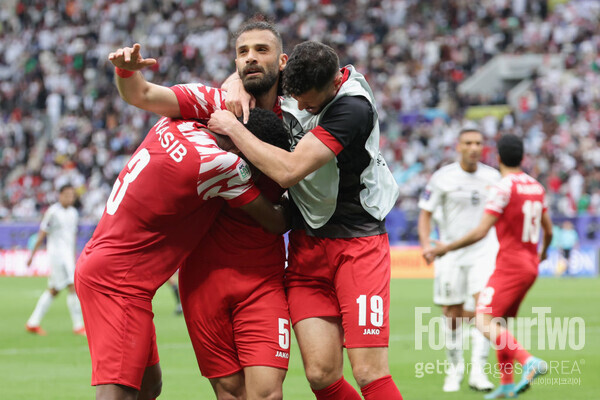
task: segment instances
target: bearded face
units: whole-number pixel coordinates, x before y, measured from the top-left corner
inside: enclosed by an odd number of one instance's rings
[[[255,63],[246,65],[240,74],[245,90],[250,94],[256,97],[266,93],[276,84],[279,74],[279,67],[277,62],[263,67]]]

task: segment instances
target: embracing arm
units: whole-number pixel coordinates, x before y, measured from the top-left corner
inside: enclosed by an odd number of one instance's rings
[[[322,166],[335,157],[335,153],[319,140],[316,136],[309,132],[300,140],[293,152],[288,152],[261,141],[250,132],[236,119],[235,115],[228,111],[214,111],[208,124],[209,129],[215,132],[228,135],[248,160],[264,173],[284,188],[293,186],[309,174]]]
[[[109,54],[108,59],[118,68],[123,70],[132,71],[132,75],[125,77],[115,74],[115,79],[117,87],[122,98],[128,103],[137,107],[163,116],[175,118],[180,117],[181,113],[178,101],[176,95],[170,88],[148,82],[138,71],[145,67],[156,64],[156,60],[151,58],[145,59],[141,56],[140,51],[141,46],[137,43],[132,47],[127,47],[119,49]]]

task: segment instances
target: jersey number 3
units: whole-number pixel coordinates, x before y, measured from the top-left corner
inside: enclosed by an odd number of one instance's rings
[[[526,200],[523,204],[522,210],[524,215],[522,238],[522,242],[526,243],[531,242],[529,243],[537,244],[539,240],[543,206],[541,202],[537,201]]]
[[[150,155],[147,149],[144,148],[134,155],[128,163],[127,167],[129,171],[125,175],[122,182],[117,178],[107,202],[106,211],[108,215],[114,215],[123,199],[130,183],[134,181],[145,167],[147,166],[150,160]]]

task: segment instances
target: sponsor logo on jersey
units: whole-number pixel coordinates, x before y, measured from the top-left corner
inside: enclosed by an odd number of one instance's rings
[[[247,163],[241,161],[237,167],[238,173],[240,177],[244,182],[248,181],[251,177],[251,171]]]
[[[275,357],[287,359],[289,359],[289,353],[280,351],[277,351]]]
[[[481,200],[481,197],[478,191],[474,190],[472,193],[471,198],[471,202],[473,206],[478,206]]]
[[[378,329],[369,329],[365,328],[363,332],[363,335],[378,335],[380,334],[380,330]]]

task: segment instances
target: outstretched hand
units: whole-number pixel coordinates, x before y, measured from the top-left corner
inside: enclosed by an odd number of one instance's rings
[[[109,54],[108,58],[112,63],[116,67],[127,70],[136,71],[148,66],[153,65],[157,63],[156,59],[150,58],[144,59],[140,53],[141,45],[137,43],[132,47],[127,47],[121,48]]]
[[[233,129],[241,125],[241,123],[236,117],[233,113],[227,110],[218,110],[213,112],[208,122],[208,128],[213,132],[229,136]]]

